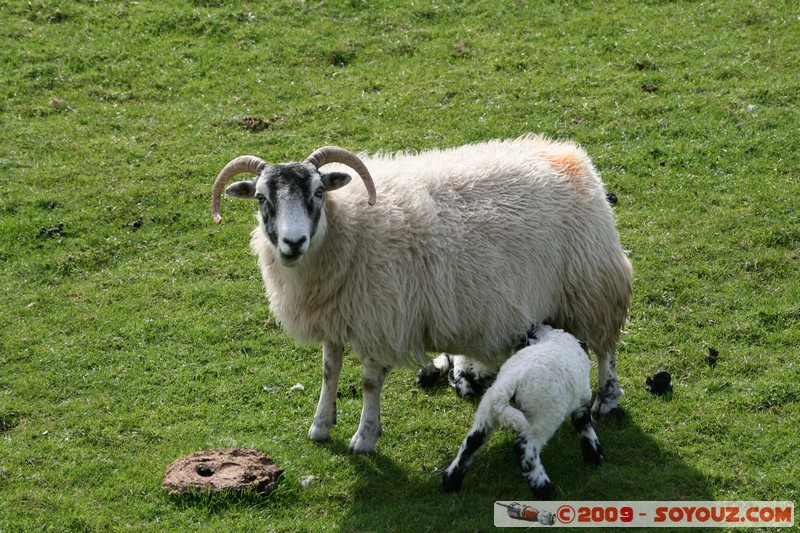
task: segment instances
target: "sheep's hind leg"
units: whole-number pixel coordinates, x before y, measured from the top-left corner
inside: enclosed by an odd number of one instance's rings
[[[598,394],[596,399],[592,408],[592,416],[598,421],[603,420],[611,414],[621,414],[621,410],[618,406],[623,391],[619,384],[615,367],[616,355],[613,350],[605,353],[598,353]]]
[[[314,441],[325,441],[330,439],[332,425],[336,424],[336,401],[339,381],[342,365],[344,347],[333,343],[323,343],[323,375],[322,388],[313,423],[308,433],[309,438]]]
[[[581,449],[584,458],[586,462],[596,465],[602,464],[605,460],[603,451],[592,424],[590,409],[590,404],[587,400],[579,409],[572,413],[571,418],[573,426],[580,436]]]
[[[548,476],[540,460],[540,452],[541,446],[533,439],[528,436],[523,434],[516,439],[514,446],[516,456],[524,477],[526,478],[529,486],[539,500],[547,500],[551,499],[555,492],[555,488]]]
[[[348,453],[352,454],[371,453],[376,451],[377,441],[382,434],[380,416],[380,397],[382,386],[386,377],[391,371],[391,367],[382,367],[367,357],[362,362],[362,381],[363,403],[359,428],[350,441]]]

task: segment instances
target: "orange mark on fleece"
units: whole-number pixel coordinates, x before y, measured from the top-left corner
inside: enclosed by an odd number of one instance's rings
[[[585,158],[574,149],[565,146],[564,149],[557,151],[546,151],[541,154],[542,158],[546,160],[551,166],[555,170],[566,175],[574,177],[584,174],[585,170]]]
[[[545,150],[541,153],[541,157],[558,173],[563,176],[564,181],[570,184],[578,191],[585,193],[590,186],[589,181],[590,171],[589,164],[585,155],[575,147],[562,145]]]

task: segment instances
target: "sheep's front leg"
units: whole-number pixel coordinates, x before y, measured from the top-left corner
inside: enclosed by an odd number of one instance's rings
[[[323,378],[320,396],[313,423],[308,433],[309,438],[314,441],[324,441],[330,439],[332,425],[336,423],[336,401],[339,381],[342,365],[344,347],[334,343],[323,343]]]
[[[362,381],[363,403],[359,428],[351,439],[348,452],[352,454],[363,453],[371,453],[376,451],[377,440],[382,434],[380,418],[380,396],[383,383],[386,377],[391,371],[391,367],[382,367],[369,358],[364,358],[362,365]]]

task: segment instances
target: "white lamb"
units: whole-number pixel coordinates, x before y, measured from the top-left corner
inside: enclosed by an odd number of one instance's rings
[[[569,413],[576,430],[580,435],[582,453],[587,462],[598,465],[604,461],[604,455],[591,421],[590,405],[591,395],[590,378],[591,362],[588,356],[586,344],[562,330],[543,325],[529,333],[529,345],[519,351],[503,364],[494,383],[484,395],[474,417],[474,424],[461,445],[458,455],[442,475],[442,490],[446,492],[457,491],[461,487],[466,471],[486,444],[496,424],[510,428],[520,434],[515,443],[515,452],[524,476],[536,497],[543,500],[551,498],[555,489],[547,475],[539,457],[540,451]]]

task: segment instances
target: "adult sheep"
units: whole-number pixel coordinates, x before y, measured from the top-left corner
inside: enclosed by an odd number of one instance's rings
[[[503,362],[531,325],[546,321],[585,340],[598,357],[598,394],[592,412],[601,418],[617,405],[622,392],[615,371],[615,350],[630,301],[632,268],[621,246],[602,182],[585,152],[573,143],[557,143],[541,137],[527,136],[512,140],[497,140],[444,150],[359,157],[337,146],[318,149],[303,162],[273,165],[253,156],[239,156],[223,168],[213,185],[212,214],[218,223],[221,192],[232,177],[245,172],[257,175],[252,180],[233,183],[225,192],[235,198],[259,200],[259,226],[252,232],[251,247],[258,260],[272,312],[287,333],[303,343],[323,343],[323,384],[309,438],[316,441],[329,439],[336,416],[336,398],[344,348],[348,343],[361,359],[363,403],[359,427],[350,441],[350,453],[373,452],[380,434],[380,393],[385,377],[397,365],[429,363],[426,351],[458,352],[496,369]],[[366,188],[346,187],[353,171],[362,178]],[[319,169],[328,163],[339,163],[330,173]]]

